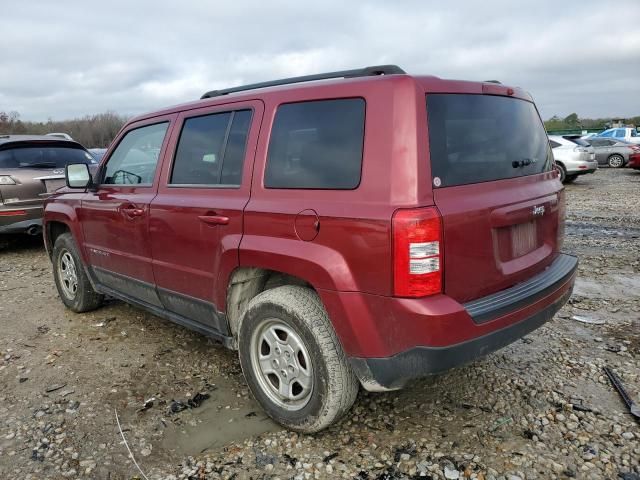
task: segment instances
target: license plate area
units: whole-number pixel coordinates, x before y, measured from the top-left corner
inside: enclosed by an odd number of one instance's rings
[[[497,237],[497,248],[496,257],[502,263],[517,259],[526,255],[537,249],[541,244],[540,238],[542,233],[539,228],[538,221],[534,219],[527,222],[504,226],[496,229]]]
[[[538,242],[537,221],[533,220],[528,222],[510,226],[511,252],[511,259],[522,257],[534,250],[538,247]]]
[[[41,179],[45,187],[45,191],[47,195],[53,193],[60,188],[66,186],[66,181],[64,177],[60,178],[49,178]]]

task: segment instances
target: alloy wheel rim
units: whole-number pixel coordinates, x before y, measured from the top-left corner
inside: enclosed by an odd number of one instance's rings
[[[314,385],[313,370],[308,350],[298,334],[280,319],[269,318],[262,321],[254,331],[251,338],[250,353],[252,368],[262,391],[273,403],[282,408],[291,411],[296,411],[305,407],[310,400]]]
[[[73,300],[77,294],[78,284],[78,279],[76,266],[73,258],[69,251],[65,249],[61,253],[58,259],[58,277],[60,281],[60,284],[64,294],[68,299]]]
[[[621,166],[622,165],[622,161],[621,157],[617,156],[614,156],[609,159],[610,166],[616,168]]]

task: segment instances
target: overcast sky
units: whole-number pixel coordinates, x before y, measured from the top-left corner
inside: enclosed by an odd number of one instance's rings
[[[592,1],[481,1],[465,0],[443,1],[295,1],[146,1],[38,1],[4,1],[0,13],[0,111],[18,111],[23,120],[63,119],[111,110],[128,116],[199,98],[203,91],[269,79],[393,62],[411,73],[472,80],[500,79],[503,83],[521,86],[533,95],[544,118],[576,112],[582,117],[640,115],[640,0]]]

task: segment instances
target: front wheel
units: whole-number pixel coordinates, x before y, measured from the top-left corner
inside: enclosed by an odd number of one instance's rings
[[[261,293],[251,300],[241,320],[238,333],[240,362],[247,382],[254,396],[268,415],[286,428],[300,432],[309,433],[320,431],[340,419],[352,406],[357,395],[359,383],[349,365],[326,312],[317,294],[311,289],[299,286],[281,286]]]
[[[88,278],[73,239],[70,233],[64,233],[57,237],[54,246],[52,256],[54,278],[59,295],[64,304],[73,311],[79,313],[96,309],[102,304],[104,297],[94,290]]]
[[[609,157],[607,161],[609,167],[614,168],[621,168],[624,164],[624,159],[621,155],[617,154],[614,154]]]

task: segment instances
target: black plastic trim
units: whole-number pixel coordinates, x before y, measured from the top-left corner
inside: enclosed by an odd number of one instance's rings
[[[87,268],[88,274],[93,287],[97,292],[105,294],[142,308],[158,316],[169,320],[220,341],[228,348],[235,349],[235,341],[233,337],[228,335],[228,322],[225,314],[217,310],[214,304],[169,290],[160,288],[150,283],[142,281],[97,267]],[[104,280],[115,282],[113,286],[106,284]],[[173,311],[168,308],[170,307],[180,311]],[[117,284],[120,288],[115,288]]]
[[[576,257],[561,253],[544,271],[526,281],[509,288],[482,298],[465,303],[465,308],[475,323],[480,324],[487,322],[535,302],[557,288],[557,286],[565,282],[577,269],[578,261]]]
[[[157,316],[163,318],[212,338],[220,342],[226,347],[230,349],[236,349],[234,337],[224,335],[213,328],[187,318],[164,309],[129,296],[121,292],[119,292],[103,285],[98,284],[96,287],[99,292],[118,299],[148,311]]]
[[[29,229],[30,227],[35,226],[41,229],[42,227],[42,218],[40,217],[38,218],[30,219],[16,222],[0,226],[0,234],[5,234],[22,233]],[[6,219],[11,217],[3,217]]]
[[[528,318],[510,326],[504,328],[459,344],[443,347],[416,347],[387,358],[367,358],[351,357],[349,360],[354,371],[366,388],[374,391],[379,390],[391,390],[401,388],[412,380],[443,372],[455,367],[465,364],[508,345],[530,333],[552,319],[555,313],[564,305],[571,295],[573,287],[573,283],[565,294],[547,307]]]
[[[238,92],[268,87],[328,79],[361,77],[397,74],[407,74],[404,70],[395,65],[380,65],[378,66],[371,66],[358,69],[330,72],[325,73],[294,77],[245,85],[241,86],[218,90],[209,91],[202,95],[201,99],[211,98]]]

